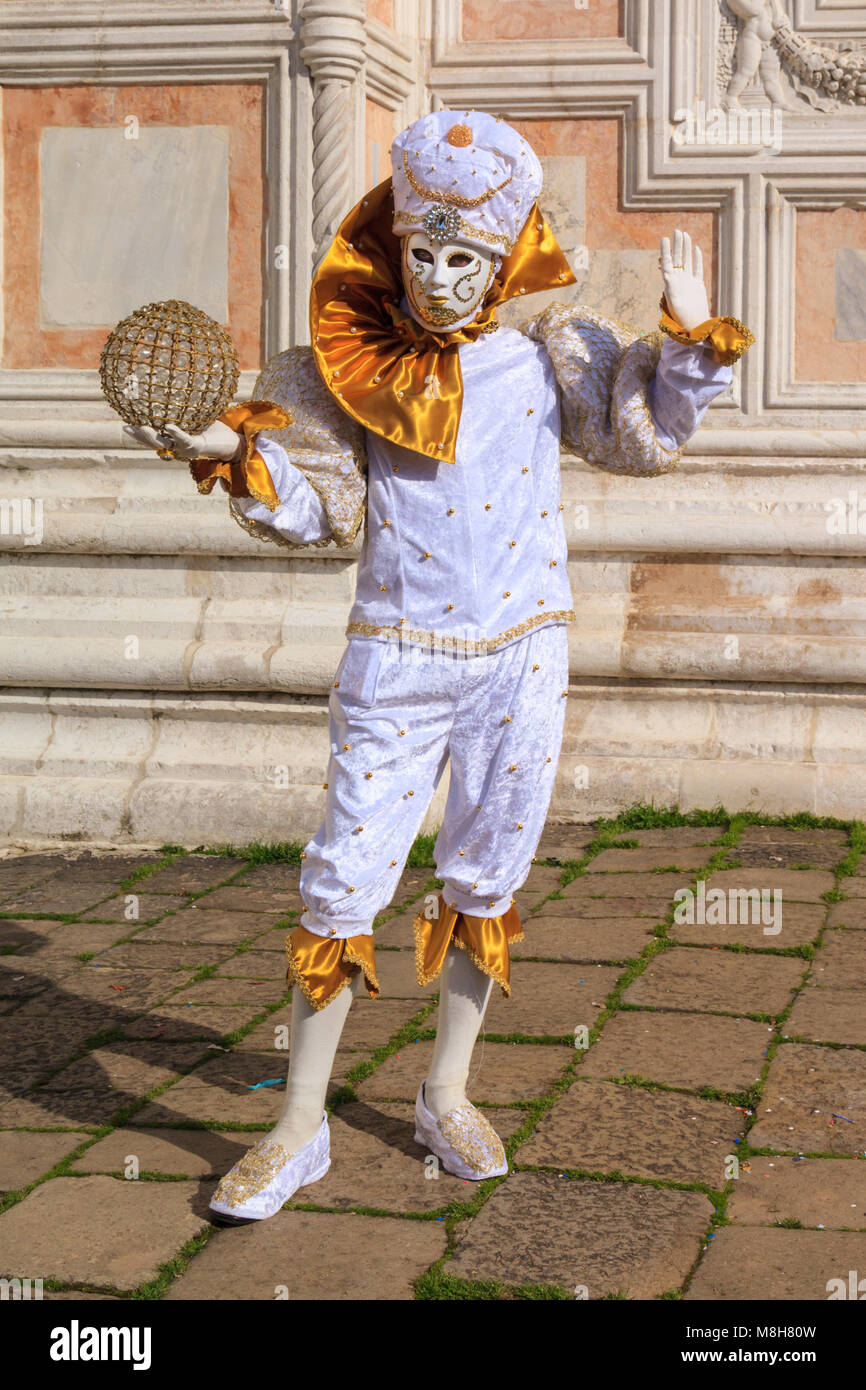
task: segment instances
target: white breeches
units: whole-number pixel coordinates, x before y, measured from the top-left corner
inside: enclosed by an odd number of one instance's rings
[[[489,655],[471,657],[365,638],[349,639],[330,696],[330,754],[326,819],[306,848],[299,885],[306,909],[300,921],[310,932],[340,938],[371,933],[373,919],[390,901],[443,770],[450,757],[450,787],[434,850],[436,873],[444,882],[444,899],[462,912],[483,917],[503,914],[527,876],[544,824],[556,774],[568,687],[567,628],[562,624],[541,628]]]

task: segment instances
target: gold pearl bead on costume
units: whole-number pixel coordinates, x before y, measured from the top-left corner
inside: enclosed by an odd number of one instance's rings
[[[401,736],[401,737],[405,735],[406,731],[405,729],[401,729],[399,732],[399,736]]]
[[[529,472],[529,468],[528,466],[524,466],[521,471],[525,474]]]
[[[343,747],[343,751],[348,751],[350,750],[352,745],[349,743],[344,743]]]
[[[511,591],[504,591],[503,597],[507,598],[508,597],[510,596]]]
[[[465,857],[465,850],[461,849],[459,852],[459,856],[463,857],[464,855]]]
[[[333,928],[329,929],[328,936],[332,937],[336,936],[336,928],[332,927]]]
[[[452,515],[455,513],[455,509],[453,507],[449,507],[447,511],[447,515]]]
[[[365,774],[365,779],[369,779],[373,777],[373,772],[368,770]]]
[[[534,672],[540,669],[539,664],[534,664],[532,668]]]
[[[509,723],[507,722],[512,722],[512,716],[505,716],[504,718],[504,722]]]

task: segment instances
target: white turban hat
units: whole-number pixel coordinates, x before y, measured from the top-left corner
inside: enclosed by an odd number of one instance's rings
[[[401,237],[420,230],[437,241],[461,240],[508,256],[542,188],[542,169],[538,158],[526,139],[501,119],[480,111],[440,110],[420,118],[397,136],[391,147],[394,201],[393,233]]]

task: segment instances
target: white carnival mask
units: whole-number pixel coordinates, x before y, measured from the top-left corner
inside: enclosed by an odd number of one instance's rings
[[[445,243],[431,239],[425,232],[417,231],[402,238],[401,258],[403,283],[412,316],[425,327],[445,332],[463,327],[474,319],[482,307],[484,299],[501,264],[501,258],[492,251],[456,239]]]

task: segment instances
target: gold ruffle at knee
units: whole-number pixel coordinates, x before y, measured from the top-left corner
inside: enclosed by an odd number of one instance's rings
[[[361,935],[348,938],[322,937],[299,925],[286,937],[287,986],[297,985],[307,1002],[316,1010],[324,1008],[348,985],[359,969],[363,972],[365,986],[370,997],[377,998],[380,992],[376,975],[372,935]]]
[[[453,944],[467,953],[475,965],[500,985],[505,996],[511,995],[509,946],[511,942],[523,940],[524,935],[517,910],[513,903],[505,913],[497,916],[482,917],[466,914],[447,904],[440,893],[438,900],[438,915],[431,919],[420,913],[413,921],[418,984],[426,985],[440,974],[449,945]]]

